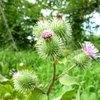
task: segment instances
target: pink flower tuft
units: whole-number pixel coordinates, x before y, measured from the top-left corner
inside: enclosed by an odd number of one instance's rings
[[[50,30],[44,30],[42,34],[42,38],[45,39],[49,39],[53,34],[54,33]]]
[[[96,49],[92,43],[85,41],[82,45],[82,50],[89,56],[95,58],[100,57],[100,54],[98,53],[99,51],[100,50]]]
[[[12,76],[15,77],[17,77],[19,75],[18,72],[14,72]]]

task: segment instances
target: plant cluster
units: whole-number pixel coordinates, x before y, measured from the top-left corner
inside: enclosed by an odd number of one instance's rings
[[[40,18],[36,25],[33,29],[33,34],[37,39],[36,48],[38,53],[43,59],[47,59],[51,61],[53,70],[52,73],[52,77],[49,85],[46,91],[44,91],[39,87],[37,87],[36,80],[38,83],[37,77],[32,71],[28,70],[23,70],[19,72],[15,73],[14,78],[14,85],[16,89],[17,90],[23,92],[24,90],[24,92],[28,90],[28,92],[31,92],[31,95],[25,100],[29,100],[29,98],[32,98],[34,94],[38,89],[39,94],[35,95],[37,96],[33,98],[37,98],[39,100],[43,100],[41,99],[47,100],[50,99],[49,96],[51,90],[54,83],[58,80],[59,80],[61,84],[66,85],[68,85],[70,82],[70,85],[77,84],[75,85],[80,85],[80,84],[75,78],[70,76],[65,73],[67,73],[77,66],[81,69],[88,68],[86,67],[91,66],[92,60],[92,58],[96,59],[96,58],[100,57],[100,55],[98,49],[96,49],[92,43],[85,41],[81,46],[83,47],[79,50],[75,51],[69,55],[68,56],[67,58],[69,63],[73,64],[72,65],[71,67],[57,76],[56,73],[57,66],[57,62],[59,62],[59,58],[61,57],[63,48],[64,49],[66,49],[67,45],[69,45],[70,41],[72,41],[71,34],[71,28],[70,24],[59,15],[57,15],[54,19],[50,20],[46,20],[45,18]],[[59,100],[63,100],[67,99],[71,100],[74,95],[75,95],[76,90],[74,87],[72,90],[66,91],[60,96],[59,95]],[[70,92],[70,96],[68,95]],[[40,94],[41,94],[41,96],[40,98]],[[66,64],[66,61],[65,62]],[[41,98],[42,97],[42,99]]]

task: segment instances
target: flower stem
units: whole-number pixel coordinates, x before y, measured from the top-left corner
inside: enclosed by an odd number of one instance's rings
[[[52,79],[49,86],[48,87],[46,94],[49,95],[51,89],[55,81],[56,68],[56,59],[54,57],[53,62],[54,60],[53,64],[52,68],[53,66],[52,78]]]
[[[75,64],[72,66],[67,70],[66,71],[55,78],[55,82],[57,80],[64,75],[75,67]]]
[[[35,86],[34,88],[38,90],[44,94],[46,94],[44,91],[39,88]]]

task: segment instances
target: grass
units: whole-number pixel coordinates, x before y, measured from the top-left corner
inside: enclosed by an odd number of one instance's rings
[[[27,66],[31,67],[34,70],[38,77],[38,81],[37,85],[42,88],[45,92],[50,82],[52,73],[52,65],[50,61],[44,60],[40,58],[38,54],[34,51],[21,51],[17,52],[13,51],[1,51],[0,54],[0,73],[4,76],[9,79],[12,77],[12,73],[16,71],[17,70],[17,66],[21,63],[23,63]],[[100,60],[93,62],[93,66],[90,68],[84,71],[80,71],[76,68],[74,69],[70,72],[68,74],[77,78],[81,83],[81,87],[80,91],[78,86],[76,86],[77,90],[77,94],[76,95],[73,99],[73,100],[90,100],[89,98],[87,99],[86,98],[84,99],[83,97],[88,97],[93,98],[91,100],[100,100],[100,72],[99,74],[100,69],[99,64],[100,66]],[[59,84],[59,80],[58,82],[57,80],[52,88],[52,89],[50,97],[53,98],[63,86],[64,85]],[[70,64],[66,64],[66,66],[65,66],[62,64],[57,64],[57,71],[56,75],[58,75],[65,70],[70,66]],[[92,97],[91,96],[94,92],[95,98],[95,99]],[[79,98],[81,99],[78,99]]]

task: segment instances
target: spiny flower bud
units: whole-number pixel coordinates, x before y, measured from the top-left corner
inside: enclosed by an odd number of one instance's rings
[[[33,89],[35,85],[37,80],[37,76],[32,72],[34,71],[27,70],[24,70],[17,72],[17,74],[15,73],[13,80],[14,78],[14,86],[17,91],[22,92],[22,93],[27,91],[31,91],[31,89]]]
[[[83,69],[91,66],[91,61],[92,59],[88,56],[81,50],[78,50],[73,53],[72,54],[70,57],[71,57],[71,63],[75,63],[80,69]]]
[[[70,60],[77,65],[82,68],[89,66],[91,66],[91,61],[92,59],[90,58],[95,58],[95,59],[99,57],[100,57],[100,53],[99,52],[98,54],[99,50],[95,48],[95,47],[92,43],[85,41],[86,42],[82,43],[82,49],[80,50],[75,51],[72,55],[74,57]]]
[[[41,57],[45,59],[46,58],[47,59],[48,58],[52,59],[54,57],[60,56],[62,52],[63,47],[64,49],[64,44],[61,39],[62,38],[57,37],[54,33],[52,37],[52,38],[44,40],[45,39],[41,39],[37,42],[36,47],[38,52]]]
[[[41,21],[42,20],[38,21],[36,25],[34,26],[33,30],[33,34],[35,37],[35,38],[39,39],[41,37],[41,33],[45,30],[46,30],[50,29],[50,25],[49,21],[46,20],[44,21],[45,20]]]
[[[44,30],[42,34],[42,38],[45,39],[49,39],[53,34],[54,33],[50,30]]]
[[[71,31],[72,33],[71,26],[67,21],[56,18],[57,19],[53,19],[51,22],[51,28],[56,35],[60,37],[63,41],[64,43],[68,43],[72,40],[72,36]]]

